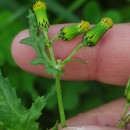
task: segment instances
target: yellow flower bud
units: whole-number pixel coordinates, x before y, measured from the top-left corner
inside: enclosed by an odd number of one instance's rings
[[[87,21],[83,21],[83,19],[81,22],[73,25],[63,27],[60,31],[59,37],[63,40],[68,41],[69,41],[79,35],[83,33],[88,31],[90,27],[90,25]]]
[[[86,33],[84,36],[83,40],[83,44],[86,46],[90,47],[95,46],[106,31],[112,27],[113,23],[111,19],[109,18],[102,18],[102,20],[100,22],[87,32]]]
[[[46,3],[39,1],[38,1],[34,4],[33,9],[34,13],[35,12],[37,20],[38,26],[43,30],[48,30],[49,24],[49,23],[46,12],[47,6],[46,8]]]

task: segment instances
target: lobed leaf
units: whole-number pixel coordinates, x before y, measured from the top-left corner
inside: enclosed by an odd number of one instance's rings
[[[8,79],[9,78],[4,78],[0,71],[0,116],[0,128],[8,130],[30,130],[28,129],[34,130],[38,130],[39,124],[35,121],[40,117],[41,113],[41,112],[45,105],[45,101],[43,95],[42,97],[38,97],[34,103],[33,103],[31,108],[28,110],[22,105],[21,100],[17,97],[15,89],[11,87],[11,85]]]

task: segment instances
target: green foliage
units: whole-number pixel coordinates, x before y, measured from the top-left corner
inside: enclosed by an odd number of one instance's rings
[[[27,110],[21,103],[21,101],[17,96],[14,88],[12,88],[8,79],[3,77],[1,73],[0,74],[0,116],[0,127],[4,129],[11,130],[30,130],[28,129],[34,130],[38,130],[39,124],[35,121],[40,117],[41,113],[41,112],[45,105],[46,104],[43,95],[42,97],[38,97],[32,105],[30,109]]]
[[[26,38],[21,40],[20,43],[28,45],[33,47],[37,53],[38,56],[36,56],[38,57],[29,63],[34,64],[40,64],[45,65],[46,69],[46,72],[49,74],[53,74],[54,76],[58,74],[58,73],[60,74],[64,73],[63,72],[53,67],[49,56],[48,55],[46,51],[46,44],[45,37],[43,33],[39,34],[38,33],[38,28],[36,20],[34,13],[30,10],[29,11],[29,17],[28,15],[29,21],[29,31],[30,37]]]
[[[25,6],[31,6],[36,0],[21,1],[17,0],[0,0],[0,59],[0,69],[1,67],[5,75],[9,75],[10,80],[12,85],[16,88],[18,95],[22,96],[22,101],[27,105],[25,106],[30,106],[30,101],[35,100],[38,95],[52,93],[50,97],[47,102],[48,102],[46,110],[47,114],[46,116],[41,118],[42,121],[44,118],[48,121],[40,126],[44,129],[47,128],[51,128],[54,124],[57,118],[55,113],[57,113],[52,110],[55,110],[57,106],[56,101],[56,94],[54,89],[54,93],[50,86],[54,86],[54,81],[50,79],[42,78],[39,77],[37,78],[33,75],[27,73],[23,71],[17,67],[12,59],[11,55],[11,51],[10,49],[12,40],[18,32],[28,27],[28,23],[25,17],[28,14],[23,12],[29,9]],[[129,4],[129,0],[123,1],[119,0],[117,5],[117,1],[109,0],[104,1],[94,0],[93,1],[89,0],[74,0],[70,1],[64,0],[46,0],[48,8],[49,14],[50,24],[64,23],[69,22],[69,23],[74,22],[74,23],[79,22],[82,18],[89,21],[94,24],[99,22],[101,17],[108,16],[112,18],[114,22],[118,23],[129,22],[130,20],[130,14],[129,16],[130,9]],[[63,91],[63,95],[65,103],[64,105],[67,113],[67,117],[73,116],[80,112],[83,112],[87,110],[91,109],[111,100],[116,99],[122,96],[124,91],[123,87],[115,87],[104,84],[103,85],[96,82],[91,83],[89,82],[78,82],[79,83],[76,87],[77,82],[72,82],[68,81],[62,81]],[[74,99],[74,104],[70,101],[71,106],[69,107],[66,101],[68,97],[67,93],[69,93],[69,98],[78,96],[78,101]],[[49,122],[49,118],[53,112],[54,117],[52,119],[53,124]],[[82,90],[87,89],[83,92],[77,93],[78,86]],[[94,5],[94,9],[88,9],[87,6]],[[4,128],[4,123],[0,122],[1,129]],[[70,87],[71,92],[73,87],[73,91],[71,94],[68,92]],[[37,63],[34,60],[33,63]],[[115,92],[117,93],[112,93]]]

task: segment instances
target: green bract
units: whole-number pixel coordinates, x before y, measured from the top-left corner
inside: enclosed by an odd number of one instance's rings
[[[99,23],[87,32],[86,33],[84,36],[83,40],[83,44],[86,46],[87,46],[91,47],[96,45],[105,32],[112,27],[113,23],[111,19],[109,18],[101,18],[103,19],[99,22],[101,23]]]
[[[127,83],[126,89],[125,90],[125,94],[124,94],[128,102],[130,102],[130,77]]]
[[[79,35],[83,33],[88,31],[90,27],[89,23],[87,21],[83,21],[83,19],[81,22],[70,26],[63,27],[60,31],[59,37],[63,40],[65,41],[69,41]]]
[[[38,1],[34,4],[33,9],[36,15],[38,26],[43,30],[48,30],[49,24],[49,23],[46,12],[47,6],[46,8],[46,3],[39,1]]]

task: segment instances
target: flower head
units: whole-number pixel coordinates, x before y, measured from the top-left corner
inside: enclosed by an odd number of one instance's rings
[[[112,27],[113,23],[111,19],[109,18],[102,18],[102,20],[95,26],[87,32],[86,33],[84,36],[83,40],[83,44],[90,47],[95,46],[106,31]]]
[[[39,27],[44,30],[48,30],[49,24],[49,23],[46,12],[47,6],[46,8],[46,3],[39,1],[38,1],[34,4],[33,8],[33,12],[34,11],[36,15],[37,21]]]
[[[63,27],[60,31],[59,37],[63,40],[68,41],[69,41],[75,37],[83,33],[88,31],[90,27],[89,23],[87,21],[83,21],[83,19],[81,22],[73,25]]]

